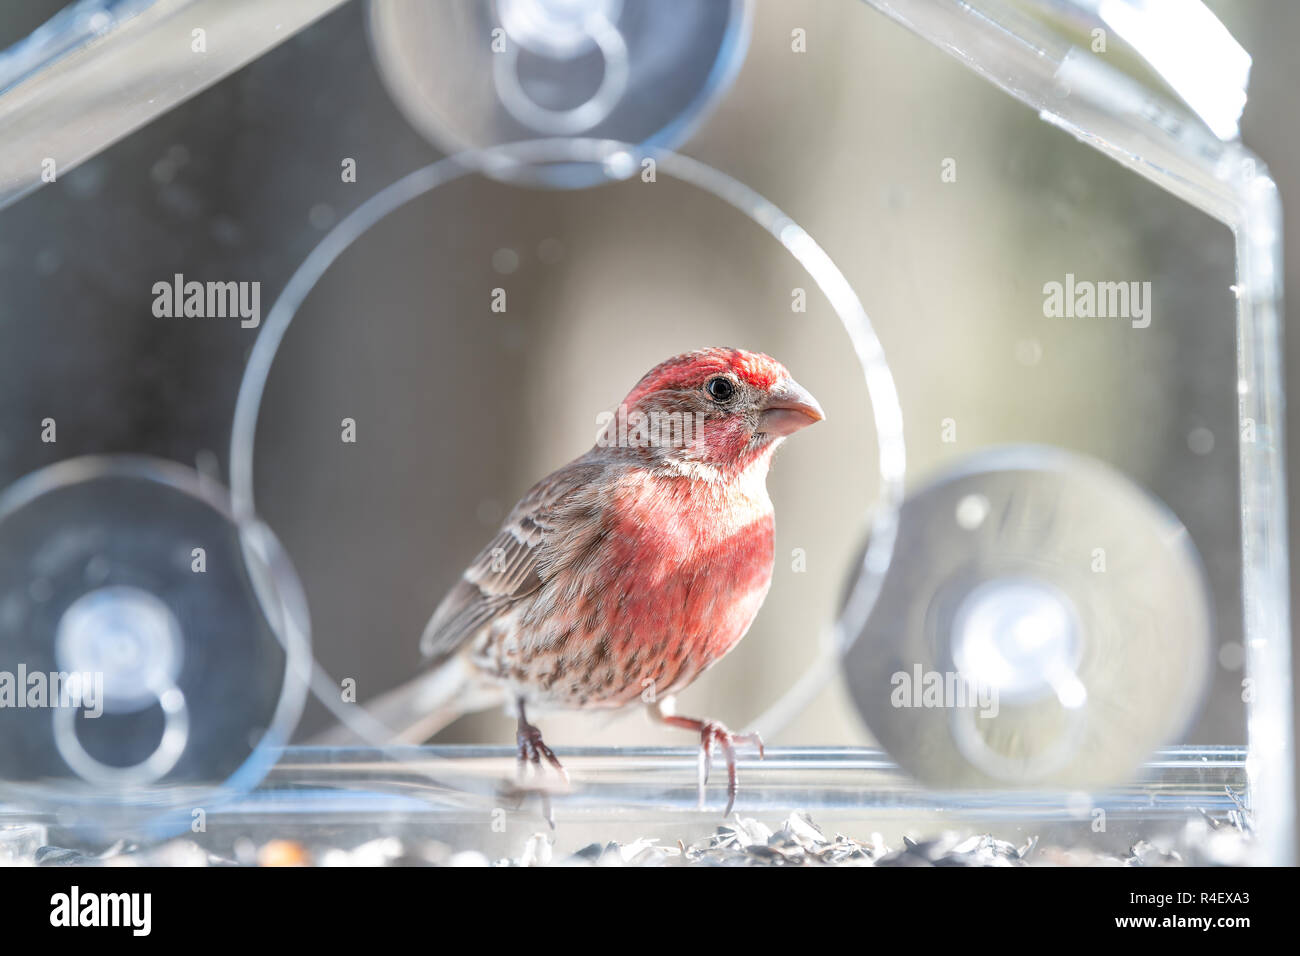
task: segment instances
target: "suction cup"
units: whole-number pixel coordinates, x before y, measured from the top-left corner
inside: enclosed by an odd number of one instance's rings
[[[752,5],[746,0],[458,0],[431,4],[373,0],[368,19],[377,63],[393,97],[413,125],[448,154],[534,139],[583,136],[669,149],[685,140],[730,84],[743,61],[748,42]],[[618,169],[574,164],[518,164],[490,168],[490,176],[563,189],[590,186],[618,174]]]
[[[299,583],[270,531],[254,522],[236,524],[223,490],[181,465],[149,458],[121,456],[69,459],[20,480],[0,495],[0,798],[22,810],[52,815],[58,822],[129,833],[189,824],[194,811],[257,784],[301,714],[311,660]]]
[[[1051,448],[1026,446],[987,450],[904,500],[895,555],[869,622],[843,664],[851,693],[871,732],[899,763],[925,782],[940,787],[1047,786],[1086,789],[1122,781],[1160,745],[1170,742],[1186,727],[1202,700],[1210,668],[1211,614],[1200,560],[1185,529],[1159,501],[1103,463]]]

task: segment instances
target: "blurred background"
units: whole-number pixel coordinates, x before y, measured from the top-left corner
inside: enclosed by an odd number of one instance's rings
[[[279,353],[262,407],[256,457],[258,509],[291,554],[308,596],[317,658],[336,679],[355,678],[361,701],[405,680],[419,667],[418,636],[436,603],[531,483],[593,444],[597,414],[614,406],[644,371],[671,354],[707,345],[733,345],[774,354],[821,400],[829,421],[787,443],[768,482],[777,511],[777,563],[770,597],[746,641],[681,697],[680,710],[743,726],[814,659],[820,634],[836,613],[878,489],[875,437],[861,372],[831,307],[780,245],[719,201],[666,178],[573,191],[524,188],[474,176],[459,180],[403,207],[350,247],[307,298]],[[1213,683],[1205,706],[1183,739],[1206,744],[1244,742],[1232,236],[1226,228],[1070,137],[865,5],[846,0],[760,0],[746,57],[731,87],[681,151],[728,172],[780,206],[824,247],[856,289],[884,344],[903,404],[910,488],[990,444],[1039,441],[1098,457],[1155,494],[1185,523],[1204,563],[1214,615]],[[361,4],[350,2],[251,64],[0,214],[0,482],[73,454],[144,451],[227,476],[231,415],[254,332],[232,321],[157,319],[152,285],[172,278],[261,281],[263,317],[295,268],[338,220],[392,181],[442,155],[404,118],[377,71]],[[1300,192],[1300,145],[1293,117],[1300,7],[1223,0],[1209,4],[1254,58],[1243,138],[1270,166],[1285,199]],[[1122,321],[1045,319],[1042,286],[1065,276],[1153,283],[1153,322],[1143,330]],[[620,718],[565,717],[547,721],[547,739],[558,745],[686,742],[635,714]],[[870,739],[841,685],[830,686],[777,742],[864,743]],[[55,0],[0,7],[0,47],[20,40],[63,5]],[[491,712],[465,718],[443,734],[446,741],[513,741],[514,722]],[[301,726],[304,736],[329,722],[315,704]],[[58,444],[38,440],[45,417],[58,420]],[[356,419],[357,444],[339,442],[341,419]],[[342,159],[356,159],[356,183],[340,181]],[[793,289],[807,290],[807,312],[791,312]],[[495,288],[506,290],[506,312],[490,310]],[[792,50],[792,30],[805,31],[806,52]],[[1300,256],[1289,252],[1288,277],[1300,278]]]

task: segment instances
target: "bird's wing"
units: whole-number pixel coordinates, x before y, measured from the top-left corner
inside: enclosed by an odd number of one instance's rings
[[[469,566],[432,615],[421,638],[421,653],[438,664],[456,652],[466,641],[523,598],[538,590],[545,581],[560,512],[570,509],[576,497],[592,488],[605,466],[579,458],[543,479],[524,496],[506,519],[500,531]]]

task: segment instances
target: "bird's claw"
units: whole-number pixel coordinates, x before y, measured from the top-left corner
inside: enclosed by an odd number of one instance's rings
[[[531,764],[540,769],[543,759],[560,774],[566,783],[570,781],[567,772],[551,748],[544,742],[540,729],[530,724],[521,721],[517,734],[517,757],[519,774],[521,781],[527,765]]]
[[[728,779],[728,802],[723,816],[729,816],[733,808],[738,791],[738,777],[735,750],[736,744],[752,744],[757,748],[760,759],[765,757],[764,745],[761,736],[757,733],[737,734],[719,722],[711,720],[701,720],[699,724],[700,739],[699,774],[698,782],[700,807],[704,806],[706,785],[712,765],[713,749],[715,745],[721,750],[727,765]]]

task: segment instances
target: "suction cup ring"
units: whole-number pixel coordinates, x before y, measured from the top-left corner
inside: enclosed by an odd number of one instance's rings
[[[73,771],[89,782],[120,787],[151,784],[170,772],[184,751],[189,733],[189,712],[182,689],[176,684],[184,654],[182,628],[169,606],[153,594],[135,586],[114,585],[95,588],[78,597],[60,616],[55,639],[55,658],[61,671],[71,674],[103,674],[104,693],[100,702],[106,713],[134,713],[158,703],[164,715],[164,730],[156,748],[148,757],[130,766],[113,766],[95,759],[84,747],[77,732],[76,710],[61,707],[54,712],[54,740],[61,756]]]
[[[1083,626],[1070,598],[1060,588],[1031,577],[1007,576],[984,581],[966,595],[955,612],[951,637],[953,662],[956,672],[977,687],[997,688],[1000,704],[1026,704],[1054,697],[1066,721],[1061,734],[1041,753],[1011,757],[990,746],[980,727],[981,720],[973,708],[949,708],[949,724],[954,743],[970,763],[995,778],[1026,783],[1046,778],[1065,767],[1078,751],[1086,735],[1087,689],[1076,674],[1083,651]]]
[[[962,707],[949,710],[949,725],[954,743],[963,755],[976,768],[994,778],[1023,785],[1046,780],[1066,767],[1076,756],[1087,735],[1087,712],[1081,708],[1068,708],[1065,728],[1048,748],[1039,753],[1013,757],[999,752],[989,745],[979,726],[979,718],[975,709]]]
[[[603,75],[599,87],[587,101],[569,109],[559,110],[549,108],[539,103],[524,89],[519,76],[520,53],[527,40],[515,35],[519,31],[504,10],[517,4],[501,4],[503,28],[517,41],[507,45],[504,52],[493,58],[493,78],[501,103],[512,116],[525,126],[549,135],[573,135],[592,129],[611,114],[627,90],[630,68],[627,46],[618,28],[600,12],[593,12],[583,21],[584,33],[600,50],[604,63]]]
[[[794,718],[834,674],[840,658],[863,630],[893,553],[905,465],[902,414],[894,382],[880,342],[861,303],[845,276],[812,237],[774,204],[724,172],[678,153],[598,139],[546,139],[499,145],[454,155],[411,173],[372,196],[331,230],[298,268],[274,304],[251,351],[238,395],[230,449],[232,501],[236,514],[246,518],[256,513],[253,474],[255,436],[261,402],[276,353],[301,305],[324,273],[362,234],[408,202],[470,173],[532,168],[548,164],[581,164],[625,172],[653,159],[657,173],[694,186],[738,210],[774,237],[804,268],[838,315],[862,368],[878,439],[879,496],[873,512],[870,542],[841,616],[823,637],[818,658],[803,675],[753,726],[770,735]],[[393,734],[363,712],[340,702],[336,684],[317,662],[313,671],[312,691],[340,722],[375,746],[387,746]]]
[[[1073,603],[1064,591],[1044,580],[1015,575],[992,578],[977,585],[963,598],[954,615],[950,640],[954,668],[972,687],[996,689],[1000,705],[1026,705],[1054,698],[1064,718],[1064,729],[1043,752],[1010,756],[993,748],[980,727],[984,722],[973,707],[948,708],[948,724],[954,744],[971,764],[991,777],[1024,784],[1045,779],[1067,766],[1080,749],[1087,732],[1087,690],[1077,674],[1084,647],[1084,629]]]
[[[184,753],[190,734],[190,717],[184,694],[174,683],[159,681],[150,687],[164,715],[164,729],[156,748],[146,758],[128,766],[109,765],[94,758],[83,746],[77,731],[75,710],[68,708],[54,709],[54,739],[60,754],[71,769],[81,778],[90,783],[116,788],[138,787],[153,784],[171,771]]]

